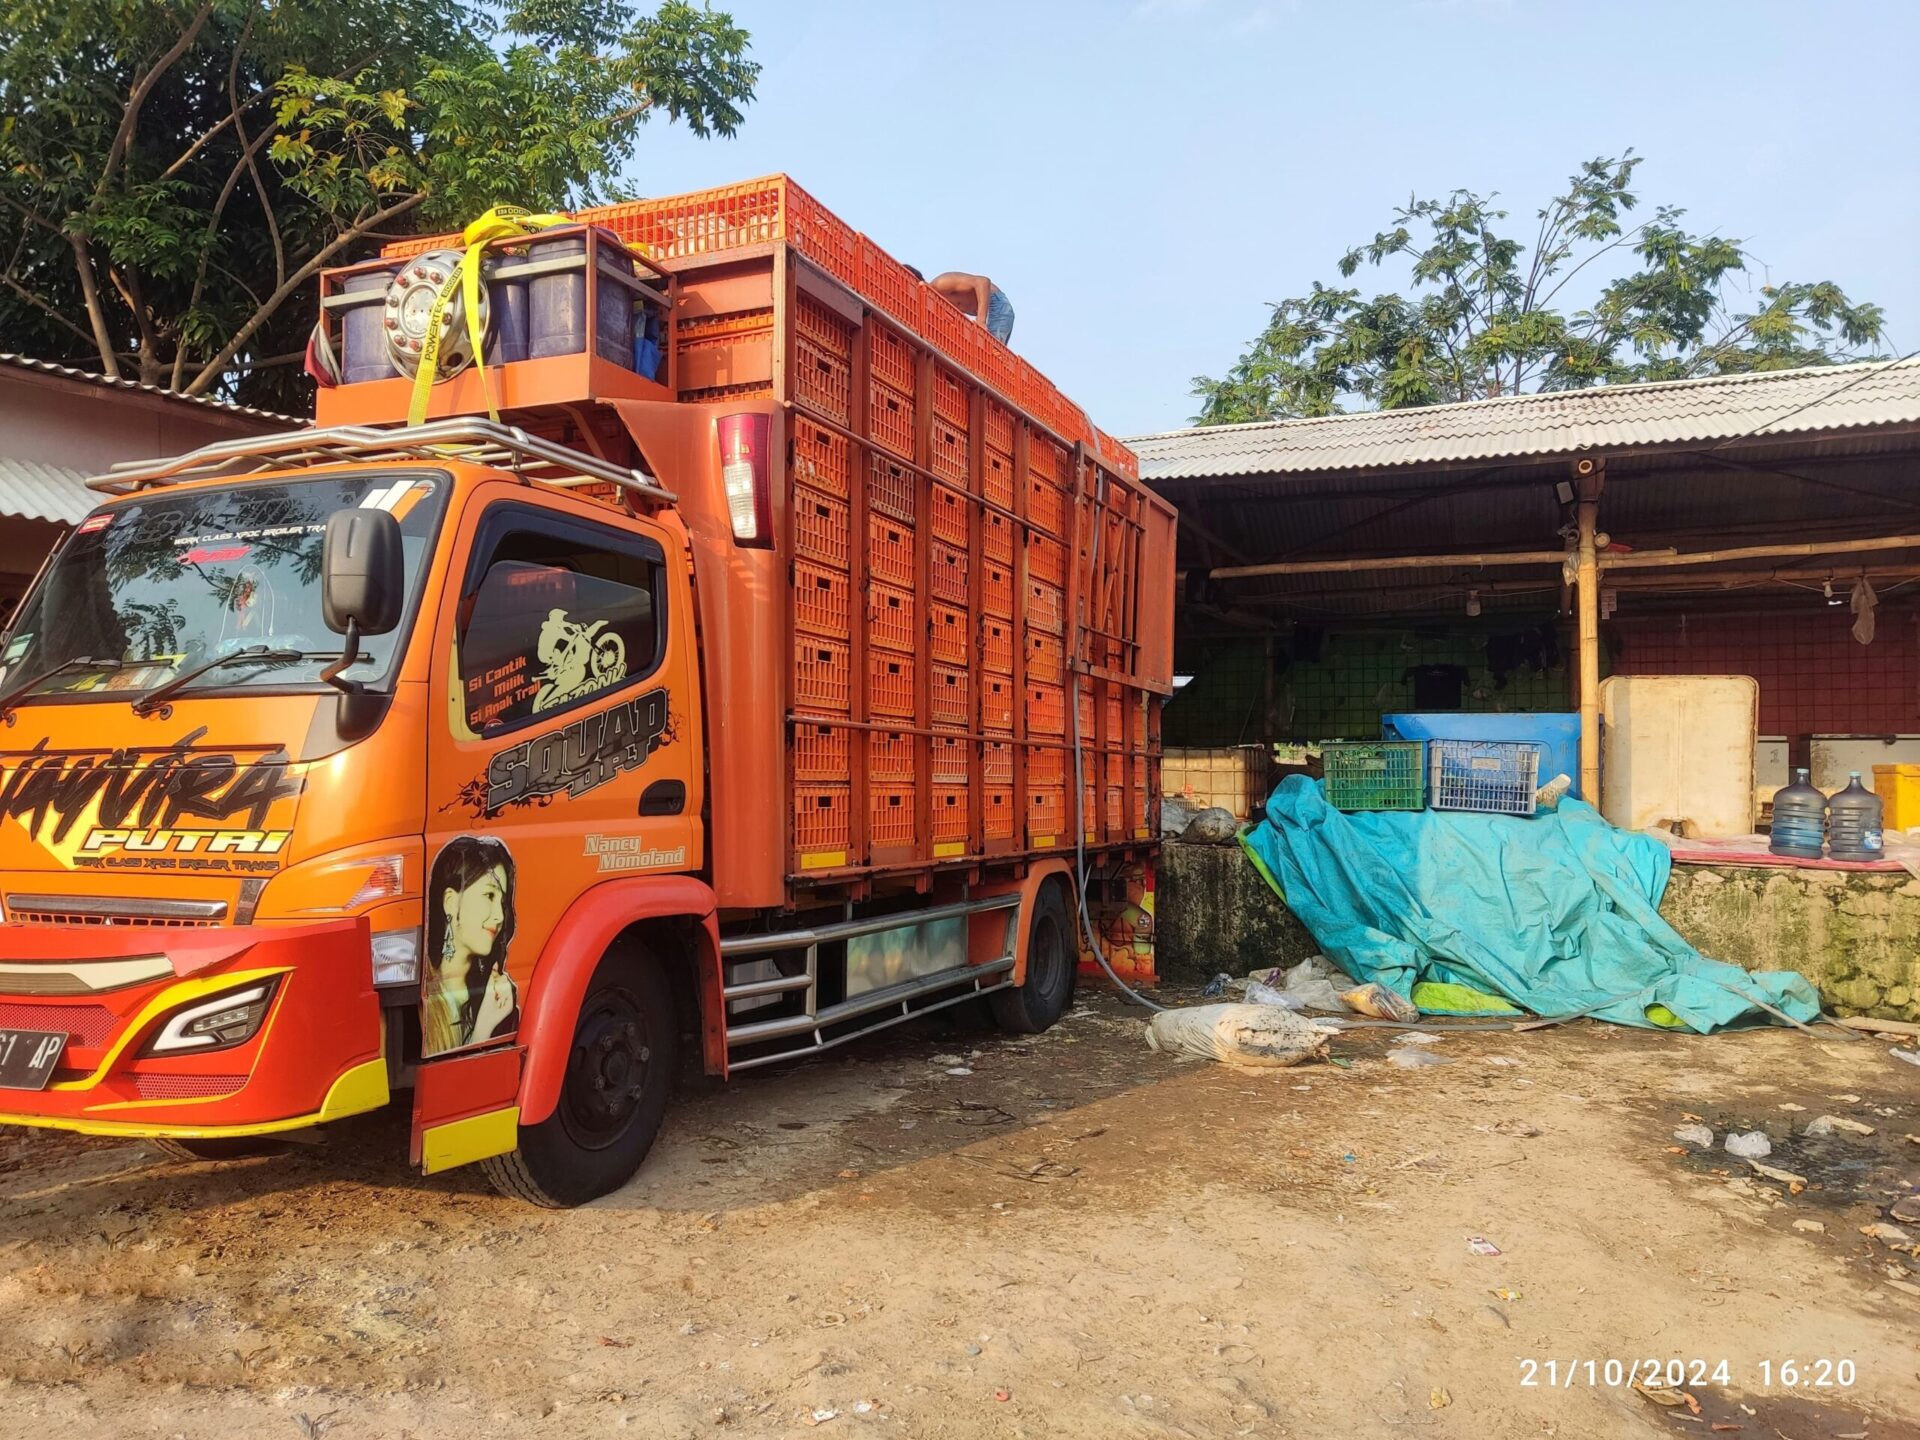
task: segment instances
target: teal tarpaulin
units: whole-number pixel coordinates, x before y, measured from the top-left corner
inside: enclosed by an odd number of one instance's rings
[[[1804,977],[1791,972],[1753,972],[1702,957],[1656,912],[1672,863],[1667,848],[1652,837],[1618,830],[1584,802],[1566,798],[1555,811],[1526,818],[1443,812],[1345,814],[1328,806],[1320,782],[1297,776],[1284,781],[1269,798],[1266,818],[1244,837],[1329,959],[1361,980],[1374,980],[1409,998],[1417,982],[1452,983],[1496,994],[1543,1016],[1590,1012],[1615,1022],[1652,1027],[1647,1007],[1661,1004],[1689,1028],[1704,1033],[1736,1022],[1769,1018],[1757,1000],[1805,1023],[1819,1015],[1818,993]]]

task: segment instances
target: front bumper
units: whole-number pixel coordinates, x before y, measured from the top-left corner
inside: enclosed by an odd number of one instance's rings
[[[0,925],[0,1028],[65,1032],[69,1041],[49,1086],[40,1092],[0,1088],[0,1123],[52,1127],[93,1134],[197,1139],[261,1135],[300,1128],[377,1108],[389,1100],[379,1004],[372,985],[367,924],[362,918],[305,925],[170,929],[129,926]],[[179,1008],[271,978],[277,984],[268,1015],[250,1040],[229,1049],[143,1056],[146,1045]],[[153,977],[89,988],[140,971]]]

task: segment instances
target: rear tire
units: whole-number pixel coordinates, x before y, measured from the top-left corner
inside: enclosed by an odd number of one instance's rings
[[[482,1162],[489,1180],[504,1194],[547,1208],[574,1207],[619,1188],[636,1172],[659,1132],[677,1068],[677,1029],[672,988],[663,969],[644,954],[609,952],[599,963],[583,997],[555,1111],[539,1124],[521,1126],[517,1151]]]
[[[195,1139],[149,1138],[147,1143],[164,1155],[180,1161],[213,1161],[238,1159],[281,1153],[285,1148],[284,1144],[269,1137],[218,1137]]]
[[[1063,1015],[1073,999],[1078,966],[1078,949],[1062,883],[1046,882],[1039,891],[1029,922],[1026,975],[1022,985],[992,992],[988,997],[996,1022],[1005,1031],[1022,1034],[1038,1034],[1048,1029]]]

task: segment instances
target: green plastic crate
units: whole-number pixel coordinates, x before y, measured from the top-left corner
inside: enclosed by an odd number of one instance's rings
[[[1323,774],[1328,803],[1342,811],[1418,811],[1425,808],[1426,784],[1425,741],[1385,741],[1381,742],[1329,742],[1322,747]]]

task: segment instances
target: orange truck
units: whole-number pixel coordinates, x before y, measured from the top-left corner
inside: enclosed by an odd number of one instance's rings
[[[91,482],[104,499],[51,556],[0,645],[0,1122],[145,1138],[196,1157],[238,1154],[411,1093],[413,1159],[429,1173],[479,1160],[504,1191],[550,1206],[582,1203],[631,1177],[659,1128],[684,1044],[713,1075],[790,1061],[927,1012],[984,996],[1001,1026],[1037,1032],[1059,1018],[1089,957],[1148,972],[1160,701],[1170,691],[1175,515],[1136,479],[1132,458],[1027,364],[783,176],[406,246],[324,277],[317,345],[334,358],[313,428],[131,465]]]

